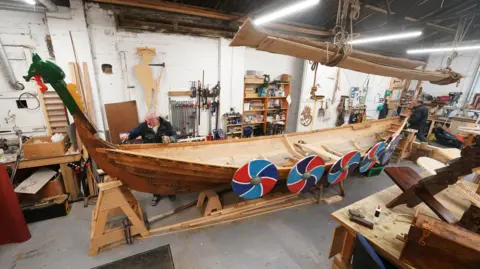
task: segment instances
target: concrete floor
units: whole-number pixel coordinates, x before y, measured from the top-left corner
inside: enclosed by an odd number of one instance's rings
[[[206,229],[174,234],[135,241],[133,245],[121,245],[102,251],[95,257],[88,257],[91,212],[92,206],[84,208],[82,203],[73,204],[69,216],[34,223],[29,226],[33,238],[23,244],[12,244],[0,247],[0,269],[73,268],[90,268],[152,249],[166,244],[170,244],[176,269],[215,268],[289,268],[316,269],[331,268],[331,261],[327,257],[333,230],[338,224],[329,217],[331,213],[394,184],[384,172],[376,177],[352,176],[345,181],[346,197],[340,202],[329,205],[323,204],[313,204],[285,210],[228,224],[223,224]],[[135,193],[148,215],[152,216],[194,200],[196,195],[181,195],[174,203],[165,198],[155,207],[150,206],[151,194]],[[187,211],[155,225],[158,226],[201,215],[197,208],[192,208]],[[419,170],[417,166],[410,162],[404,162],[399,166],[409,166]],[[325,194],[336,194],[337,189],[326,189]]]

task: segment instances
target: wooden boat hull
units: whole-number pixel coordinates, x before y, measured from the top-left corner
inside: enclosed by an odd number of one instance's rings
[[[83,123],[85,120],[79,117],[75,117],[79,134],[85,147],[95,162],[109,175],[117,178],[134,190],[162,195],[195,192],[210,189],[219,189],[229,185],[237,169],[243,164],[257,158],[253,154],[251,158],[237,164],[210,164],[206,162],[182,159],[182,154],[172,157],[164,157],[147,154],[141,151],[191,151],[214,146],[218,148],[238,147],[239,150],[246,147],[247,143],[259,143],[264,144],[277,139],[279,144],[286,137],[281,135],[238,140],[229,140],[205,142],[201,143],[166,144],[119,145],[113,146],[91,133]],[[384,120],[373,121],[366,124],[358,124],[321,130],[288,134],[289,140],[302,139],[319,135],[328,137],[337,133],[352,133],[352,138],[358,131],[367,134],[385,133],[394,123],[398,122],[398,117]],[[290,166],[277,166],[279,177],[279,182],[284,182],[295,162],[290,160]],[[294,155],[291,150],[285,149],[284,155]],[[325,163],[327,172],[333,161]],[[231,152],[232,158],[235,158],[235,152]],[[377,124],[382,127],[376,128]],[[367,131],[372,128],[371,132]]]

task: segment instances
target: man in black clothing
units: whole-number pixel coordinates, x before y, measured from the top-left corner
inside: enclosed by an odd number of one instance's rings
[[[409,125],[409,128],[414,129],[418,131],[416,135],[417,138],[422,142],[428,142],[428,141],[425,136],[425,128],[428,117],[429,111],[429,109],[424,105],[422,100],[417,100],[412,113],[408,121]]]
[[[140,136],[141,136],[143,143],[166,143],[175,142],[176,138],[176,134],[171,124],[166,120],[161,117],[156,117],[156,110],[151,110],[147,113],[145,122],[140,124],[136,127],[129,131],[120,135],[121,141],[128,140],[132,140]],[[156,206],[159,202],[161,198],[161,195],[154,194],[152,201],[152,206]],[[171,201],[177,200],[175,195],[169,195]]]

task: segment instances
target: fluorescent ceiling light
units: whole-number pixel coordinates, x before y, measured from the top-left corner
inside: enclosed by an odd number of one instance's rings
[[[443,47],[435,48],[417,49],[413,49],[407,50],[407,53],[410,54],[417,54],[435,52],[445,52],[458,51],[475,50],[480,49],[480,45],[475,45],[471,46],[463,46],[454,48],[452,47]]]
[[[359,44],[372,43],[377,42],[394,40],[411,38],[420,36],[423,33],[420,31],[417,31],[413,32],[409,32],[396,34],[380,36],[377,37],[365,38],[349,41],[348,43],[353,45],[354,44]]]
[[[31,5],[35,5],[37,3],[33,0],[25,0],[25,2]]]
[[[283,17],[287,16],[300,11],[317,4],[321,1],[319,0],[306,0],[308,1],[303,1],[299,3],[288,6],[269,14],[261,17],[257,19],[252,22],[256,25],[261,25],[277,19]]]

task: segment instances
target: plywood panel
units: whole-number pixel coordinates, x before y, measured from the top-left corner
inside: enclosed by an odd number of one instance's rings
[[[119,135],[133,128],[139,124],[138,116],[137,107],[136,101],[129,101],[117,103],[105,104],[105,109],[107,120],[112,142],[116,144],[120,144],[120,140]]]

